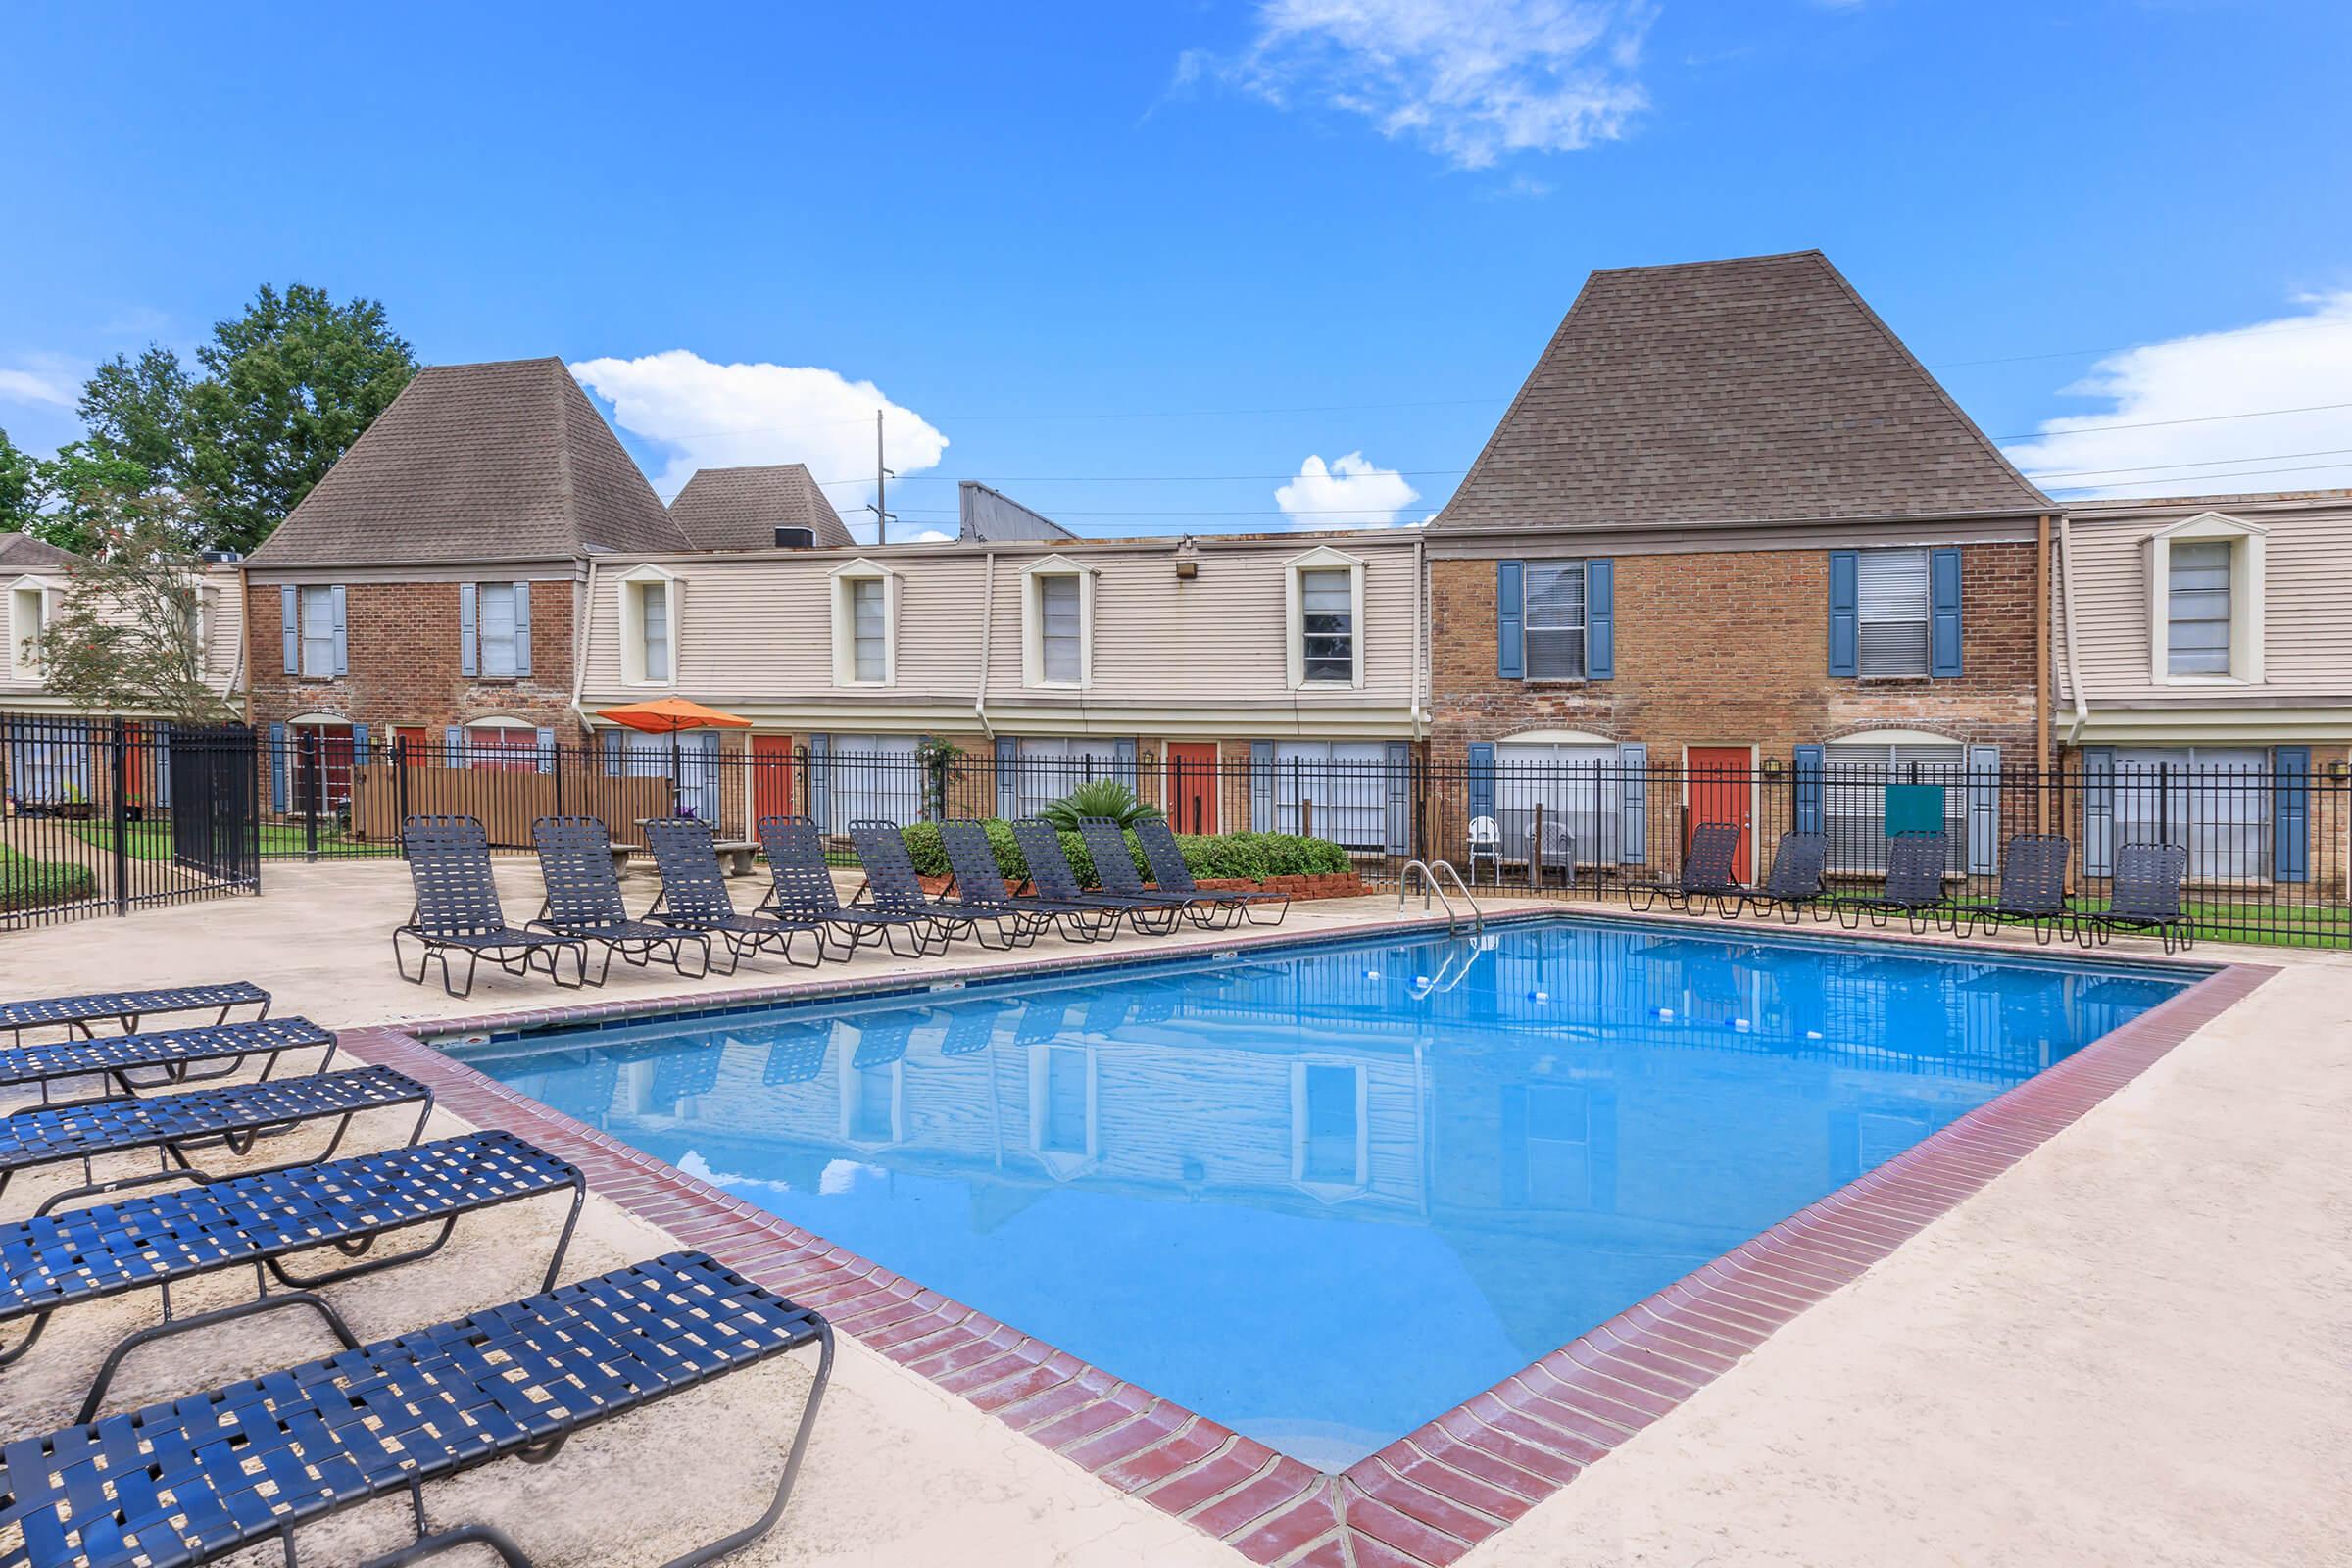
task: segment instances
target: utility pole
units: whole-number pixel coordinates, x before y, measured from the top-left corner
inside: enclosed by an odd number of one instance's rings
[[[886,508],[886,480],[894,472],[884,466],[883,410],[876,410],[876,502],[868,505],[867,510],[875,514],[877,529],[876,546],[887,544],[887,523],[892,518]]]

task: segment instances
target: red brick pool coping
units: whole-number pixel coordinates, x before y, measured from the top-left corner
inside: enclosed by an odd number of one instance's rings
[[[1077,957],[961,969],[929,977],[882,976],[342,1031],[345,1049],[426,1081],[450,1110],[480,1126],[508,1128],[577,1163],[596,1192],[763,1284],[824,1312],[841,1331],[1002,1420],[1118,1489],[1182,1519],[1270,1568],[1443,1568],[1496,1533],[1730,1368],[1810,1305],[1846,1284],[2082,1116],[2278,971],[2267,964],[2230,964],[1690,1275],[1337,1475],[1326,1474],[791,1225],[452,1059],[418,1038],[566,1024],[867,992],[1099,965]],[[1299,943],[1299,935],[1267,933],[1184,945],[1199,952]],[[1427,928],[1418,919],[1315,934],[1335,940]]]

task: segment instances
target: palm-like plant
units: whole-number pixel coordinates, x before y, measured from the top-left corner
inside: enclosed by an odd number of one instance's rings
[[[1123,829],[1162,814],[1157,808],[1143,804],[1123,781],[1105,778],[1083,782],[1064,797],[1042,808],[1038,815],[1060,832],[1076,832],[1082,818],[1105,818]]]

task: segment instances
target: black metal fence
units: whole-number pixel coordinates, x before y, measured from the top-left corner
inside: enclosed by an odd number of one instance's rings
[[[0,930],[259,890],[257,747],[252,732],[241,727],[197,728],[120,718],[95,719],[0,714]]]

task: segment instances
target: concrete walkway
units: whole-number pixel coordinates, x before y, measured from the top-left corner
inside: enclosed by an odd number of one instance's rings
[[[2279,963],[2284,972],[2100,1106],[1464,1561],[1469,1564],[2316,1564],[2352,1562],[2352,956],[2207,949],[2197,956]],[[747,1562],[853,1564],[1239,1564],[1239,1557],[856,1345],[850,1346],[793,1514]],[[490,973],[467,1003],[394,978],[386,934],[407,909],[403,867],[368,862],[268,868],[269,895],[0,937],[0,994],[18,996],[235,976],[270,987],[283,1009],[343,1025],[553,1004],[549,987]],[[797,1397],[717,1387],[649,1447],[616,1430],[611,1451],[651,1472],[565,1518],[550,1565],[652,1562],[683,1543],[638,1536],[646,1497],[685,1489],[715,1510],[749,1497],[758,1474],[718,1476],[701,1435],[715,1414],[734,1456],[760,1451],[797,1412]],[[467,1250],[480,1269],[404,1270],[378,1280],[361,1332],[516,1294],[501,1262],[541,1235],[520,1217],[482,1229]],[[593,1272],[666,1244],[641,1221],[598,1200],[569,1276]],[[697,984],[619,970],[599,1000],[786,982],[804,974],[772,963]],[[1295,931],[1396,918],[1391,897],[1298,906]],[[10,1373],[8,1433],[39,1423],[58,1401],[27,1366]],[[517,920],[537,906],[535,872],[515,859],[500,863],[501,890]],[[258,1367],[318,1352],[262,1337],[230,1348]],[[450,1504],[512,1507],[502,1472]],[[564,1461],[529,1482],[562,1493]],[[845,972],[913,967],[868,956]]]

